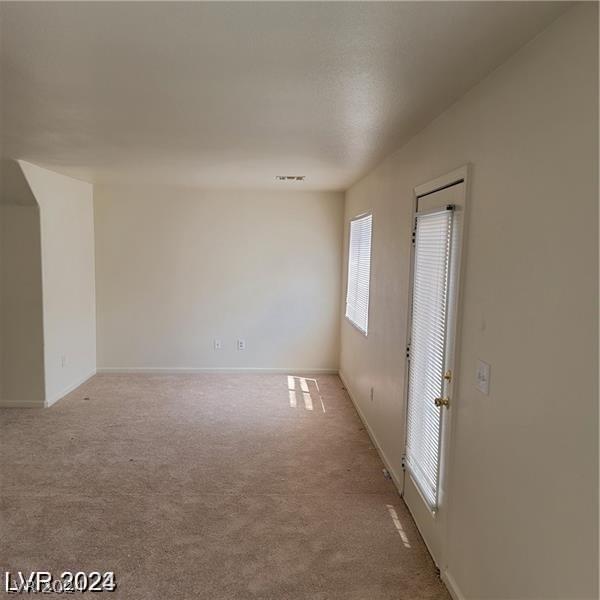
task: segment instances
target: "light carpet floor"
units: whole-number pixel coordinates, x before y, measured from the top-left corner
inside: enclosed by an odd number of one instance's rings
[[[337,376],[318,376],[316,380],[256,374],[98,375],[48,409],[0,409],[0,571],[115,571],[118,591],[85,596],[148,600],[204,599],[209,600],[449,600],[448,595],[407,510],[391,482],[382,476],[383,466]]]

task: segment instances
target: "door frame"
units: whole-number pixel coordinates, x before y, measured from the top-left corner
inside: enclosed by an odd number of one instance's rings
[[[468,223],[468,202],[470,195],[472,165],[467,164],[446,174],[417,186],[413,190],[413,206],[411,214],[412,224],[415,222],[419,198],[463,182],[463,201],[459,224],[459,238],[457,246],[453,250],[453,261],[458,260],[458,269],[452,273],[452,284],[455,288],[455,297],[450,308],[451,320],[454,330],[447,349],[452,363],[452,379],[448,390],[453,409],[460,403],[457,397],[458,385],[460,337],[462,318],[463,289]],[[418,486],[413,480],[412,484],[421,496],[425,510],[434,521],[440,519],[440,548],[436,555],[431,546],[419,521],[419,516],[407,505],[426,545],[444,580],[447,569],[448,512],[451,505],[451,479],[449,475],[454,456],[453,431],[456,427],[457,410],[451,410],[443,423],[442,443],[440,449],[439,482],[439,510],[433,513],[420,493]],[[414,245],[411,240],[408,294],[408,307],[405,346],[408,350],[411,332],[414,273]],[[409,365],[405,359],[404,376],[404,448],[407,442],[407,423],[409,382],[408,384]],[[403,458],[403,489],[402,496],[404,496],[407,473]]]

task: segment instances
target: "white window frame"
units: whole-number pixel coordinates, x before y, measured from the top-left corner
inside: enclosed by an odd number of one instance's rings
[[[347,321],[356,329],[366,337],[368,334],[369,319],[370,305],[371,269],[373,246],[373,213],[370,211],[358,215],[352,218],[349,223],[348,236],[346,284],[346,291],[344,311],[344,315]],[[371,217],[369,256],[369,269],[367,295],[366,319],[364,328],[349,315],[348,306],[348,300],[350,284],[351,249],[352,235],[352,227],[353,223]]]

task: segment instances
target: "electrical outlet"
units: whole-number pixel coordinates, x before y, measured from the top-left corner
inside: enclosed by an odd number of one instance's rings
[[[370,399],[372,403],[374,400],[374,387],[371,387],[370,390]]]
[[[220,350],[222,347],[222,343],[220,339],[214,339],[214,350]]]
[[[64,368],[67,366],[67,356],[63,354],[62,356],[61,354],[61,367]]]
[[[246,349],[246,343],[244,339],[238,339],[237,342],[237,347],[238,351],[242,351]]]

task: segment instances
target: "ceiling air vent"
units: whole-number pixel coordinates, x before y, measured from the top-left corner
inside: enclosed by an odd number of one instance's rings
[[[281,181],[304,181],[306,176],[304,175],[277,175],[274,179]]]

